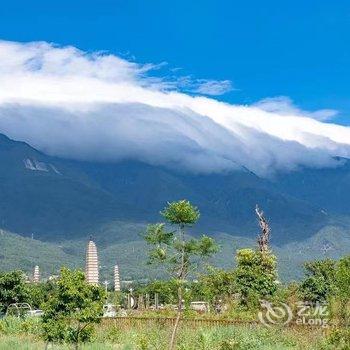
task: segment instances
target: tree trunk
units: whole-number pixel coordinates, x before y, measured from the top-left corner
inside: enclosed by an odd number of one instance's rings
[[[80,333],[82,329],[80,326],[80,322],[78,328],[76,338],[76,340],[74,348],[75,350],[79,350],[79,339]]]
[[[261,227],[261,232],[258,236],[258,243],[259,249],[262,254],[265,254],[269,252],[269,248],[270,234],[271,231],[268,222],[264,216],[264,215],[263,211],[259,209],[258,205],[256,205],[255,211],[258,217],[259,223],[260,229]]]
[[[177,315],[172,333],[171,340],[169,348],[169,350],[174,350],[176,345],[176,337],[179,324],[181,316],[182,310],[182,287],[181,285],[178,289],[178,308]]]
[[[176,346],[176,337],[183,306],[182,300],[183,298],[182,292],[183,284],[185,277],[186,273],[185,272],[185,238],[184,225],[180,223],[180,235],[182,242],[181,258],[180,263],[180,267],[178,277],[180,282],[180,286],[178,288],[178,310],[172,334],[169,348],[170,350],[174,350]]]

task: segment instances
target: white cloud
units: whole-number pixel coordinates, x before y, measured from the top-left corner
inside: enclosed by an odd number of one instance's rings
[[[200,94],[216,96],[221,95],[233,90],[232,83],[228,80],[224,80],[220,81],[216,80],[209,80],[202,79],[198,80],[198,85],[194,90],[194,92],[196,92]]]
[[[279,97],[266,98],[254,104],[257,107],[261,109],[269,112],[276,113],[282,115],[300,116],[304,116],[323,121],[329,120],[335,117],[338,113],[338,111],[331,109],[323,109],[311,112],[303,110],[296,106],[290,98],[286,96],[277,96]]]
[[[215,94],[228,89],[228,83],[203,81],[184,78],[170,80],[151,76],[151,71],[159,66],[137,64],[112,55],[101,53],[88,54],[71,47],[59,47],[46,43],[28,43],[0,42],[0,131],[15,139],[26,141],[38,149],[53,155],[81,159],[116,161],[122,159],[136,159],[155,164],[161,164],[198,172],[219,172],[237,169],[243,166],[262,176],[266,176],[276,171],[293,169],[303,165],[318,167],[336,165],[333,156],[350,157],[350,131],[347,127],[315,120],[333,116],[334,111],[305,112],[292,105],[290,100],[284,98],[266,100],[251,106],[232,105],[202,96],[192,96],[178,91],[194,89],[203,94]]]

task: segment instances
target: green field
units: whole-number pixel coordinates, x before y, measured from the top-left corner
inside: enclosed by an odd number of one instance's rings
[[[287,350],[291,349],[314,350],[347,349],[339,347],[334,347],[325,336],[325,330],[321,328],[266,328],[262,326],[223,326],[194,328],[190,327],[181,327],[177,343],[177,349],[184,350]],[[154,325],[150,326],[145,324],[131,327],[118,327],[111,321],[106,324],[99,325],[93,342],[82,346],[81,349],[94,349],[153,350],[166,350],[168,345],[170,336],[170,328],[166,326]],[[0,324],[0,350],[21,350],[44,349],[45,345],[39,338],[40,331],[37,320],[27,321],[10,320],[8,326],[4,325],[4,319]],[[48,347],[54,349],[72,349],[67,345],[62,344]]]

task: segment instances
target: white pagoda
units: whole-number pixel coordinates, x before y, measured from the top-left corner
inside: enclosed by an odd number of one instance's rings
[[[97,249],[95,243],[90,239],[87,246],[86,257],[86,262],[85,275],[87,283],[92,284],[98,285],[99,283],[99,269],[98,260]]]
[[[114,289],[117,293],[118,292],[121,290],[120,286],[120,282],[119,269],[118,265],[115,265],[114,270]]]

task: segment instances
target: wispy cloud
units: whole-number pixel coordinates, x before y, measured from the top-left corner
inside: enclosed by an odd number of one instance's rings
[[[0,131],[15,139],[26,141],[41,150],[53,155],[80,159],[117,161],[121,159],[135,159],[197,172],[215,172],[228,171],[245,167],[262,176],[267,176],[275,171],[288,171],[302,165],[319,167],[336,165],[333,156],[350,157],[350,128],[317,120],[331,117],[336,111],[305,112],[296,107],[286,98],[271,99],[249,106],[227,104],[202,95],[216,95],[233,87],[229,82],[217,82],[180,77],[159,76],[159,66],[152,64],[140,64],[106,53],[85,53],[73,47],[61,47],[42,42],[26,43],[0,42]],[[156,68],[158,74],[152,74]]]
[[[303,110],[296,106],[290,98],[286,96],[277,96],[279,97],[266,98],[254,104],[257,107],[268,112],[277,113],[281,115],[300,116],[309,117],[317,120],[324,121],[329,120],[337,116],[338,112],[337,110],[329,109],[322,109],[315,111],[311,111],[313,112]]]
[[[201,79],[197,79],[191,76],[171,75],[165,75],[164,77],[144,76],[144,82],[147,82],[148,87],[156,88],[163,91],[174,91],[190,93],[198,95],[214,96],[218,96],[223,95],[231,91],[235,90],[231,81],[227,80],[219,80]],[[174,73],[174,69],[170,71]]]
[[[227,80],[221,80],[223,81],[215,80],[209,80],[201,79],[199,80],[198,81],[198,85],[194,90],[194,92],[196,92],[200,94],[216,96],[222,95],[233,90],[233,87],[231,81]]]

